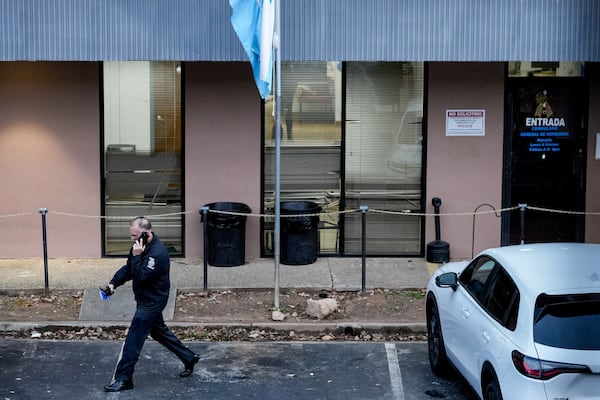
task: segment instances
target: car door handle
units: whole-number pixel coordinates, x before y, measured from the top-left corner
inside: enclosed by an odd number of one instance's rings
[[[462,311],[462,315],[464,319],[465,317],[465,319],[470,317],[470,312],[468,308],[463,308]]]
[[[490,343],[491,339],[491,337],[488,332],[482,332],[482,335],[484,339],[485,344]]]

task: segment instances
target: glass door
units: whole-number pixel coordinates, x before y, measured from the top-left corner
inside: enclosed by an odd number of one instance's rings
[[[507,128],[505,144],[504,207],[525,204],[554,211],[526,211],[524,237],[525,243],[556,241],[583,241],[583,218],[567,212],[584,211],[585,136],[585,110],[587,96],[583,78],[531,77],[509,78],[507,96]],[[503,217],[502,239],[503,245],[520,243],[521,227],[519,211]]]

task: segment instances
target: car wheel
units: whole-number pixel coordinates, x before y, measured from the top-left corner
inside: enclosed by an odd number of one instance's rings
[[[446,375],[449,368],[449,364],[446,353],[442,332],[438,309],[435,303],[432,303],[427,309],[428,350],[430,366],[433,372],[437,375]]]
[[[483,399],[486,400],[501,400],[503,399],[499,384],[495,378],[494,378],[489,381],[485,387],[485,389]]]

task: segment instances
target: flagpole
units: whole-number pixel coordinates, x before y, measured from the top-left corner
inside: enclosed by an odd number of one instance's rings
[[[275,60],[276,87],[275,100],[276,119],[275,138],[276,145],[275,176],[275,207],[274,240],[275,280],[275,296],[274,309],[279,311],[279,269],[280,247],[280,161],[281,131],[280,90],[281,86],[280,77],[281,70],[280,53],[280,0],[228,0],[232,10],[231,23],[251,63],[253,73],[261,98],[265,99],[271,92],[273,67],[273,52]]]
[[[280,0],[275,0],[275,22],[274,41],[276,88],[275,92],[276,98],[275,105],[276,109],[275,156],[275,212],[274,235],[274,260],[275,264],[274,289],[274,307],[278,312],[280,307],[279,301],[280,277],[280,232],[281,228],[280,217],[280,194],[281,140],[281,57],[280,52],[281,42],[279,34],[280,32]]]

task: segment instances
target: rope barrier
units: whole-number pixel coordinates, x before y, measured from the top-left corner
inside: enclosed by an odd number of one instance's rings
[[[124,219],[129,220],[136,218],[139,215],[124,216],[89,215],[73,213],[61,211],[52,211],[48,210],[48,214],[52,214],[71,217],[95,219],[116,220],[120,220]],[[562,210],[540,207],[527,205],[523,208],[527,210],[550,213],[563,214],[586,216],[600,216],[600,211],[576,211]],[[441,213],[437,215],[441,217],[453,217],[472,216],[510,212],[520,209],[520,205],[496,210],[487,210],[471,212]],[[308,217],[322,217],[352,213],[361,212],[361,208],[356,208],[347,210],[313,213],[289,214],[280,214],[281,218]],[[397,211],[369,208],[365,212],[392,215],[419,217],[435,217],[436,214],[432,213],[415,212],[412,210],[403,210]],[[275,214],[247,213],[209,209],[209,213],[237,216],[264,218],[272,218]],[[155,218],[186,215],[200,212],[197,210],[188,210],[186,211],[158,214],[149,214],[144,216],[150,218]],[[38,213],[37,212],[28,212],[0,215],[0,218],[10,218],[28,216]]]
[[[526,209],[529,209],[533,211],[538,211],[556,213],[560,214],[581,215],[591,215],[595,216],[600,215],[600,212],[582,212],[576,211],[560,210],[556,210],[547,208],[532,206],[527,206]]]
[[[463,216],[473,216],[493,213],[498,217],[504,212],[509,212],[520,209],[521,215],[521,243],[523,243],[523,230],[524,212],[528,210],[562,214],[599,216],[599,211],[585,212],[562,210],[531,206],[524,204],[497,210],[488,204],[483,204],[491,207],[491,210],[479,211],[479,205],[474,212],[450,213],[424,213],[407,210],[394,211],[370,208],[364,204],[357,209],[337,211],[301,214],[282,214],[281,218],[329,216],[350,213],[361,212],[362,222],[362,233],[361,237],[362,249],[362,292],[365,288],[366,264],[366,213],[368,212],[384,214],[417,217]],[[123,216],[89,215],[58,211],[50,211],[46,208],[41,208],[37,211],[42,215],[42,224],[44,259],[45,292],[49,293],[48,264],[46,221],[46,215],[50,213],[63,216],[95,219],[116,220],[132,220],[138,216]],[[269,218],[274,217],[274,214],[257,214],[209,209],[206,206],[199,210],[192,210],[160,214],[145,215],[149,218],[180,216],[198,212],[205,216],[208,212],[235,216]],[[207,292],[207,236],[206,231],[207,219],[203,219],[205,247],[204,260],[204,291]],[[0,219],[5,218],[28,216],[36,212],[28,212],[0,215]],[[436,206],[436,211],[440,210]]]
[[[25,213],[8,214],[4,215],[0,215],[0,218],[5,218],[18,217],[32,215],[36,213],[34,212],[23,212]]]
[[[441,213],[437,214],[425,213],[412,212],[411,210],[398,211],[392,211],[373,209],[369,209],[369,211],[377,213],[386,214],[406,215],[415,216],[425,217],[446,216],[471,216],[501,212],[513,211],[520,208],[517,206],[496,210],[491,210],[471,212],[453,213]]]
[[[281,214],[281,218],[305,217],[318,216],[335,215],[358,212],[361,209],[349,209],[347,210],[328,212],[311,213],[293,214]],[[274,217],[274,214],[261,214],[245,213],[229,211],[223,211],[219,210],[209,209],[208,212],[211,213],[238,216],[257,217],[261,218],[268,217]]]
[[[88,218],[93,219],[104,219],[109,220],[122,219],[126,219],[131,220],[135,218],[139,217],[139,215],[127,216],[104,216],[79,214],[57,211],[48,211],[48,213],[65,216],[74,217]],[[145,215],[149,218],[154,217],[163,217],[183,215],[193,213],[198,211],[196,210],[190,210],[188,211],[177,212],[169,213],[159,214],[155,214]]]

